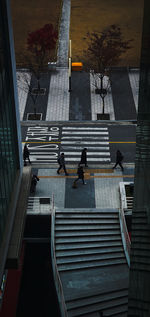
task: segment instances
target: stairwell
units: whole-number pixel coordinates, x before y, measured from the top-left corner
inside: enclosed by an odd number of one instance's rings
[[[137,207],[135,212],[133,209],[132,218],[132,240],[131,249],[130,270],[132,278],[130,281],[129,307],[129,315],[139,316],[139,311],[141,316],[149,316],[150,309],[149,298],[149,284],[147,278],[147,282],[142,282],[145,281],[145,276],[150,274],[150,251],[149,247],[150,243],[150,234],[149,236],[150,228],[150,223],[146,209],[139,209]],[[143,285],[141,284],[144,283],[144,292],[141,292],[139,285]],[[133,289],[137,291],[132,292]],[[147,294],[147,296],[144,295]]]
[[[120,230],[118,209],[62,209],[55,212],[55,250],[57,267],[60,277],[63,289],[68,316],[96,317],[101,316],[100,312],[102,311],[104,316],[114,316],[123,317],[127,316],[128,294],[128,267],[123,249]]]

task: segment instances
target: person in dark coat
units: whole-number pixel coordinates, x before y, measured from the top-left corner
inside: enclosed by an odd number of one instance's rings
[[[33,193],[35,192],[36,184],[37,186],[37,181],[39,181],[39,177],[38,179],[37,175],[33,174],[32,176],[31,183],[30,192]]]
[[[79,164],[77,172],[78,178],[73,182],[76,183],[80,178],[82,181],[84,186],[86,183],[84,181],[84,174],[83,167],[79,165],[81,164]]]
[[[63,167],[66,177],[68,174],[66,170],[65,163],[65,158],[64,153],[61,153],[61,154],[58,159],[59,168],[58,168],[57,173],[58,175],[60,171]]]
[[[112,168],[115,169],[118,164],[120,166],[122,171],[124,170],[123,166],[122,165],[123,157],[122,153],[118,150],[117,149],[116,156],[116,163],[114,167]]]
[[[28,165],[26,164],[26,160],[27,158],[30,164],[31,164],[30,158],[29,157],[30,153],[28,148],[26,144],[24,146],[23,154],[24,166]]]
[[[85,164],[85,167],[88,167],[87,162],[87,148],[84,148],[82,151],[81,155],[81,159],[80,164]]]

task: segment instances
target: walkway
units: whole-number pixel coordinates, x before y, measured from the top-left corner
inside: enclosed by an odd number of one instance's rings
[[[131,88],[127,70],[126,68],[122,69],[117,69],[112,71],[111,76],[111,83],[112,95],[114,107],[115,116],[115,120],[136,120],[136,112],[135,105]]]
[[[57,175],[57,168],[40,168],[35,170],[40,180],[37,185],[35,197],[52,197],[52,194],[54,194],[55,200],[55,207],[58,208],[120,208],[119,186],[119,182],[122,182],[123,180],[132,182],[134,178],[134,168],[132,164],[128,165],[128,164],[124,167],[125,172],[122,174],[119,167],[114,171],[106,165],[102,165],[101,167],[91,168],[87,168],[85,172],[86,185],[84,187],[80,181],[77,184],[77,189],[73,189],[72,186],[73,182],[77,176],[76,172],[77,168],[68,167],[69,176],[65,177],[64,173]],[[109,193],[109,199],[107,198]]]

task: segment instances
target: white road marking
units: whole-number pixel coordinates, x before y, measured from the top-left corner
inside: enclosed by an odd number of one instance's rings
[[[97,145],[98,144],[105,145],[109,145],[109,142],[105,142],[104,140],[104,142],[98,141],[97,142],[91,141],[87,142],[89,141],[73,141],[69,140],[71,141],[62,141],[61,144],[84,144],[82,145],[86,144],[84,145],[92,144]]]
[[[83,140],[87,139],[92,140],[99,140],[103,139],[104,140],[108,140],[109,138],[110,137],[106,137],[102,136],[103,137],[99,136],[98,137],[92,136],[82,136],[84,137],[80,136],[64,136],[60,139],[78,139]]]
[[[82,152],[83,148],[84,147],[78,146],[64,146],[60,148],[66,150],[68,150],[66,149],[71,150],[71,149],[74,150],[81,150]],[[111,148],[107,147],[92,147],[88,146],[87,149],[90,150],[90,149],[99,151],[104,150],[108,150]]]
[[[108,128],[106,127],[64,127],[61,129],[66,130],[85,130],[83,131],[88,130],[108,130]]]
[[[94,135],[92,134],[96,135],[95,134],[104,135],[108,135],[108,130],[107,132],[99,131],[94,131],[94,134],[93,132],[93,131],[68,131],[70,132],[66,131],[62,131],[62,134],[74,134],[79,135],[77,134],[82,135],[88,135],[86,134],[91,135],[91,134]]]
[[[105,161],[110,162],[110,158],[88,158],[88,162],[100,162]],[[68,161],[80,161],[80,158],[67,158],[69,157],[65,158],[66,163]]]
[[[87,155],[87,159],[88,161],[88,157],[93,155],[102,156],[107,155],[105,156],[110,156],[110,153],[108,152],[88,152]],[[76,155],[77,156],[81,156],[81,153],[79,152],[64,152],[65,156]]]

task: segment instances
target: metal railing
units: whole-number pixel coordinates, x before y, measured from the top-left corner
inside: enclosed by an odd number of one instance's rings
[[[64,297],[62,284],[61,281],[57,267],[56,257],[55,250],[55,211],[54,200],[54,196],[53,194],[52,203],[51,221],[51,252],[52,262],[53,274],[56,288],[59,304],[61,315],[61,317],[67,317],[67,310]]]
[[[129,267],[130,265],[130,253],[131,243],[127,228],[125,217],[124,211],[121,207],[119,210],[119,216],[121,232],[122,239],[124,250],[126,257],[128,265]]]
[[[124,250],[126,257],[128,265],[129,267],[130,265],[130,253],[131,243],[127,227],[126,223],[125,214],[125,210],[127,210],[127,204],[125,191],[124,184],[122,183],[120,183],[119,191],[120,193],[120,202],[119,217],[121,233],[122,239]]]
[[[45,214],[49,214],[51,213],[50,209],[51,210],[53,203],[53,196],[52,198],[48,197],[42,197],[30,196],[28,197],[27,210],[27,214],[32,214],[36,215]],[[42,200],[47,200],[47,202],[42,203]]]

